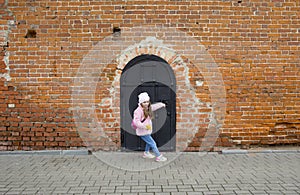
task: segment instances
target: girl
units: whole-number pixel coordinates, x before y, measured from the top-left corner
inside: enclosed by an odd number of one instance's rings
[[[159,151],[157,147],[156,143],[151,136],[152,130],[152,121],[153,111],[157,110],[163,107],[165,107],[165,103],[158,103],[151,105],[149,95],[145,92],[141,93],[138,97],[139,99],[139,103],[137,108],[135,109],[134,114],[134,122],[137,127],[136,132],[138,136],[140,136],[143,141],[145,141],[146,145],[144,155],[143,153],[143,158],[152,158],[156,157],[156,161],[159,162],[165,161],[168,159],[162,155]],[[154,155],[150,153],[150,148],[151,148],[155,155],[154,157]]]

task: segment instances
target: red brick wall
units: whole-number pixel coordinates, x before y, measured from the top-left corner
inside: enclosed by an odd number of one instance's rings
[[[213,58],[222,75],[226,92],[226,113],[216,146],[295,144],[300,145],[300,61],[299,42],[300,35],[299,2],[295,0],[241,1],[123,1],[31,1],[1,0],[0,16],[1,20],[0,33],[1,44],[0,63],[0,150],[29,150],[78,148],[86,146],[77,131],[72,108],[72,89],[77,72],[85,55],[87,55],[91,48],[106,37],[112,35],[114,26],[121,29],[150,24],[167,27],[174,27],[197,40]],[[102,102],[107,98],[108,90],[118,73],[117,62],[112,61],[99,76],[102,83],[97,86],[95,103]],[[196,96],[203,102],[210,102],[210,92],[205,81],[203,87],[197,87],[195,81],[204,78],[190,63],[189,68],[189,81],[195,88]],[[197,150],[201,144],[207,126],[196,128],[197,133],[186,150]],[[107,134],[116,145],[120,145],[119,132],[120,127],[118,123],[111,123],[110,128],[106,128]],[[111,110],[106,113],[97,112],[97,117],[102,126],[120,118],[118,113],[112,115]],[[103,148],[109,143],[104,140],[98,147]],[[178,98],[185,94],[177,93]],[[111,53],[115,49],[110,47]]]

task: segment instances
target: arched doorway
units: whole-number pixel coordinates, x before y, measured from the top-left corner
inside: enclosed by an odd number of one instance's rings
[[[133,151],[143,150],[145,145],[143,141],[135,134],[135,131],[130,126],[134,109],[137,107],[138,98],[137,97],[139,93],[146,92],[150,95],[151,103],[159,102],[163,102],[167,104],[166,109],[161,109],[155,112],[153,123],[153,133],[152,135],[161,151],[175,151],[176,147],[176,81],[174,73],[172,69],[168,63],[160,57],[153,55],[141,55],[131,60],[123,69],[120,81],[120,91],[121,123],[121,145],[123,150],[135,150]]]

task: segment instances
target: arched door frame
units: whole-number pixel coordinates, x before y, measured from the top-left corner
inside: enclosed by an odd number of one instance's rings
[[[158,89],[164,89],[162,93],[160,99],[156,100],[157,101],[168,101],[169,106],[166,110],[166,116],[167,120],[162,127],[163,130],[153,133],[154,139],[157,139],[158,145],[161,146],[161,150],[174,151],[176,150],[176,80],[175,75],[170,65],[163,59],[157,56],[153,55],[147,55],[143,54],[134,58],[126,64],[122,72],[120,80],[120,96],[121,126],[121,145],[123,150],[131,150],[129,145],[126,143],[130,137],[133,137],[129,139],[136,139],[135,132],[130,128],[130,124],[132,115],[132,104],[136,105],[135,102],[131,100],[131,109],[129,109],[129,99],[128,99],[131,94],[135,94],[138,87],[146,87],[144,85],[150,86],[154,84],[156,99],[159,97],[160,92],[158,92]],[[126,81],[127,72],[131,68],[134,68],[130,70],[138,71],[142,71],[139,69],[134,69],[136,65],[147,66],[154,63],[155,64],[154,69],[158,75],[161,71],[164,76],[152,77],[156,79],[151,81],[149,78],[141,78],[141,82],[132,83]],[[139,146],[144,145],[137,138],[136,142]],[[162,131],[170,131],[167,135],[161,136],[164,132]],[[166,100],[165,100],[166,92],[170,97]],[[159,137],[166,137],[170,136],[169,138],[164,140]],[[129,78],[130,81],[133,78]],[[139,66],[135,68],[140,68]],[[165,91],[169,91],[168,93]],[[135,143],[135,141],[131,142]],[[140,150],[140,148],[136,150]],[[159,78],[164,77],[166,78]]]

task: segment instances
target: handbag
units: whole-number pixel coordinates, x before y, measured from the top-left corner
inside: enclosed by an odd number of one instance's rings
[[[134,124],[134,120],[133,118],[131,122],[131,126],[135,131],[137,128],[137,127],[135,123]],[[141,122],[143,123],[146,119],[144,118]]]

